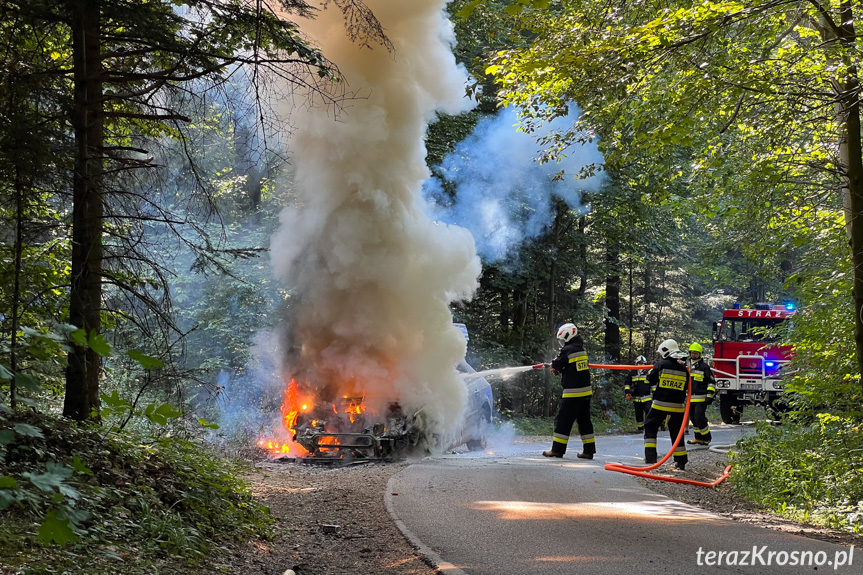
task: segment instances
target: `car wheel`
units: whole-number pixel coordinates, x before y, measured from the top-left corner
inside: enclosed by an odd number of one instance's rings
[[[484,450],[487,444],[486,438],[490,422],[490,407],[484,404],[480,420],[474,432],[474,438],[467,441],[466,444],[470,451],[479,451]]]

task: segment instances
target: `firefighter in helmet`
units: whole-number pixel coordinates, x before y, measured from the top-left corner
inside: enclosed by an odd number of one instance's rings
[[[558,329],[557,338],[562,347],[559,354],[551,363],[552,374],[561,374],[563,394],[555,420],[552,448],[542,453],[545,457],[563,457],[566,450],[573,424],[577,422],[579,434],[583,444],[583,451],[577,454],[577,458],[592,459],[596,451],[593,426],[591,419],[591,403],[592,389],[587,354],[584,349],[582,340],[575,325],[567,322]]]
[[[632,400],[636,418],[637,428],[639,432],[643,431],[644,421],[646,414],[650,411],[652,398],[650,386],[647,382],[648,367],[647,366],[647,360],[643,355],[639,355],[635,360],[635,364],[645,366],[645,368],[634,372],[630,371],[628,375],[624,390],[626,395],[627,400]]]
[[[691,378],[692,390],[690,409],[690,419],[694,427],[694,439],[688,441],[689,444],[702,445],[708,445],[712,438],[706,414],[707,406],[713,402],[715,394],[715,378],[711,369],[703,358],[703,347],[696,342],[689,346],[689,366]]]
[[[660,343],[657,351],[660,359],[649,373],[647,377],[648,382],[654,389],[652,405],[644,424],[645,463],[651,464],[657,462],[657,435],[661,424],[666,423],[673,443],[684,423],[684,415],[689,377],[684,359],[685,353],[681,352],[676,341],[671,338]],[[681,444],[673,451],[674,470],[683,471],[688,460],[685,444]]]

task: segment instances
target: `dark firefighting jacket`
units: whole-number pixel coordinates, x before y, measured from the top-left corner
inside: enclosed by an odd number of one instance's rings
[[[648,368],[629,373],[624,391],[632,395],[635,401],[650,401],[651,389],[647,381]]]
[[[590,374],[588,363],[588,357],[583,347],[583,341],[580,336],[575,336],[563,346],[559,354],[551,363],[552,368],[561,374],[561,383],[563,387],[563,399],[591,396],[592,392]]]
[[[650,385],[654,388],[652,408],[668,412],[684,413],[689,377],[685,364],[672,358],[666,358],[654,365],[647,378]]]
[[[708,396],[712,397],[715,393],[715,378],[711,369],[702,357],[701,359],[690,366],[692,389],[691,402],[703,402],[707,400]]]

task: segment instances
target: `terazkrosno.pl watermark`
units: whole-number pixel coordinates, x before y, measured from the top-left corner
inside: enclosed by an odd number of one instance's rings
[[[848,549],[836,550],[833,554],[823,551],[777,551],[768,549],[767,545],[759,546],[755,545],[751,549],[726,551],[706,551],[699,547],[696,558],[698,566],[736,566],[740,567],[753,566],[818,566],[832,566],[834,570],[853,564],[854,556],[854,545]]]

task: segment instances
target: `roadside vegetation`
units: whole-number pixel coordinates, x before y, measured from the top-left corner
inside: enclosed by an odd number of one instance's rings
[[[4,430],[0,436],[0,505],[4,510],[0,520],[0,563],[7,572],[34,574],[65,573],[146,573],[173,572],[191,565],[203,565],[216,557],[234,542],[269,538],[272,524],[268,509],[254,500],[247,486],[237,477],[249,468],[246,464],[217,456],[203,441],[185,433],[158,436],[114,431],[89,423],[76,423],[57,417],[5,410],[0,416]]]
[[[791,423],[779,426],[766,423],[758,425],[758,434],[741,442],[733,458],[735,489],[749,499],[782,516],[811,524],[863,533],[863,475],[859,465],[860,455],[863,451],[863,434],[858,423],[824,413],[819,413],[816,421],[802,426]]]

